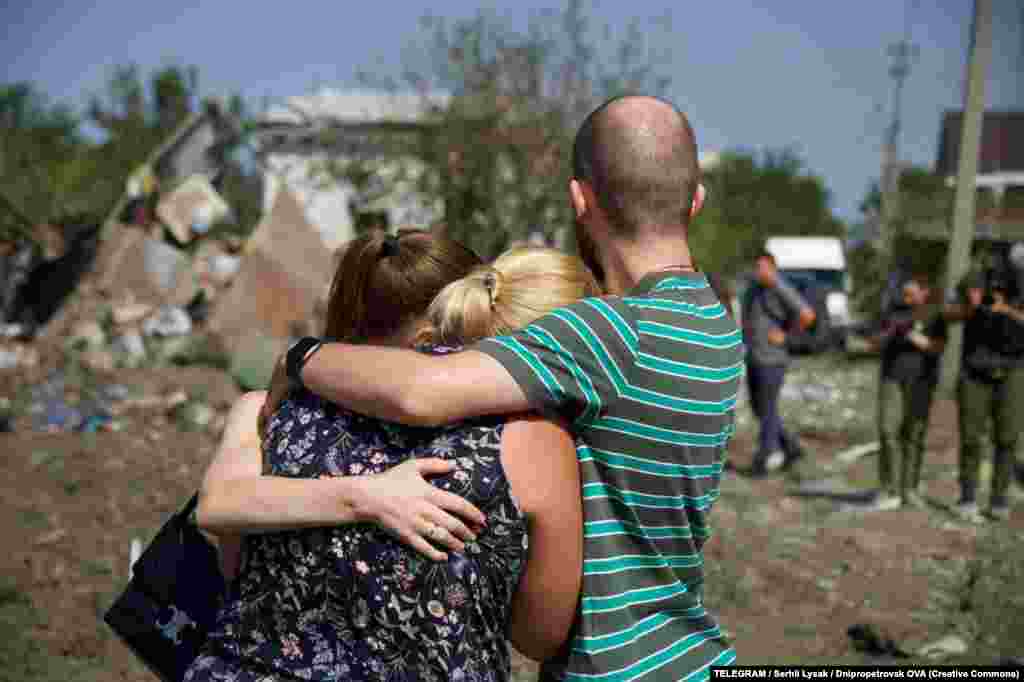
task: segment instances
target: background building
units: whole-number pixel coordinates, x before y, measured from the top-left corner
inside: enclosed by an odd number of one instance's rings
[[[1002,242],[1024,240],[1024,111],[1003,111],[984,113],[978,165],[975,238]],[[949,111],[944,116],[940,137],[936,173],[946,178],[950,187],[954,186],[958,167],[963,111]]]
[[[402,153],[402,145],[415,144],[418,135],[428,126],[427,116],[433,108],[447,102],[447,96],[371,91],[348,91],[323,90],[313,95],[289,97],[283,104],[269,109],[255,124],[257,156],[265,170],[264,210],[268,212],[282,186],[287,184],[301,204],[309,221],[320,233],[326,246],[333,249],[352,238],[361,227],[382,227],[388,229],[404,226],[426,227],[442,218],[442,207],[415,189],[424,167],[409,153]],[[359,183],[350,177],[354,161],[373,171]]]

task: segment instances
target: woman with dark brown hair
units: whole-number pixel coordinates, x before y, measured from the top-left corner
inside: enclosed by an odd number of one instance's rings
[[[220,450],[204,481],[199,511],[200,525],[218,535],[245,534],[242,567],[203,655],[194,662],[186,680],[340,679],[355,680],[508,680],[507,636],[526,654],[542,659],[553,655],[566,639],[574,615],[581,580],[582,524],[577,463],[572,439],[561,426],[535,417],[491,417],[442,428],[405,427],[350,413],[303,391],[294,391],[268,422],[262,442],[254,426],[265,396],[247,393],[232,411]],[[395,237],[369,236],[354,240],[341,260],[330,297],[326,335],[344,340],[401,346],[471,341],[597,291],[593,279],[579,260],[550,249],[522,249],[505,255],[488,268],[458,254],[460,246],[430,233],[407,232]],[[476,527],[445,527],[443,519],[424,516],[415,538],[423,532],[439,545],[457,548],[446,556],[435,547],[413,547],[412,534],[397,540],[379,527],[387,524],[370,508],[420,474],[432,475],[438,498],[451,510],[475,504],[483,514]],[[328,527],[339,520],[309,517],[288,498],[295,486],[345,487],[350,506],[342,516],[352,525]],[[456,348],[427,345],[424,352],[445,353]],[[552,452],[541,464],[532,456],[539,448]],[[430,561],[421,554],[440,556],[444,561]]]

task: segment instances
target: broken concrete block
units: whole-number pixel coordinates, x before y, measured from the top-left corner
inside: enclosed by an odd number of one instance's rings
[[[239,273],[232,285],[217,298],[207,321],[208,328],[222,339],[229,352],[234,353],[239,343],[256,332],[268,337],[280,339],[316,332],[316,304],[318,293],[289,271],[263,254],[257,252],[246,255]]]
[[[222,286],[227,284],[237,273],[241,264],[241,260],[239,257],[226,254],[220,254],[211,257],[207,264],[207,269],[210,279],[216,284]]]
[[[137,360],[146,356],[146,349],[141,334],[136,331],[130,331],[124,333],[117,337],[112,345],[113,350],[118,353],[122,354],[133,360]]]
[[[277,194],[272,208],[263,218],[246,243],[246,261],[251,253],[258,252],[272,260],[288,273],[304,282],[307,287],[318,293],[331,281],[335,269],[331,250],[326,246],[320,233],[309,222],[301,203],[289,189],[283,187]]]
[[[72,328],[69,337],[70,343],[73,345],[79,342],[83,342],[86,348],[98,348],[104,346],[106,342],[106,336],[102,328],[98,322],[91,320],[77,322]]]
[[[83,365],[94,372],[109,372],[114,370],[116,365],[113,356],[109,351],[102,349],[95,348],[87,350],[81,354],[80,359]]]
[[[197,174],[191,176],[160,201],[157,207],[157,214],[160,219],[170,230],[179,243],[188,243],[199,233],[204,233],[211,226],[229,215],[230,209],[228,205],[212,186],[206,177]]]
[[[158,336],[163,337],[184,336],[190,334],[192,330],[191,318],[186,311],[179,307],[170,305],[165,305],[160,307],[154,315],[146,319],[142,326],[142,333],[147,336]]]
[[[143,303],[129,303],[114,307],[112,311],[112,315],[114,322],[118,325],[128,325],[142,320],[152,313],[153,308],[151,305]]]
[[[166,397],[166,404],[168,409],[172,410],[185,403],[188,402],[189,398],[188,394],[183,390],[179,389]]]
[[[191,260],[187,254],[159,239],[147,236],[139,229],[117,225],[102,245],[96,268],[100,275],[98,285],[102,293],[115,300],[131,300],[144,303],[155,304],[166,302],[181,305],[187,302],[195,293],[196,285],[191,268]]]
[[[13,344],[15,345],[0,346],[0,369],[26,369],[34,367],[39,363],[39,354],[37,350],[30,346],[22,344]]]
[[[147,276],[164,292],[169,293],[174,290],[182,273],[187,270],[189,266],[188,257],[181,251],[167,243],[154,239],[146,239],[143,244],[143,262]]]

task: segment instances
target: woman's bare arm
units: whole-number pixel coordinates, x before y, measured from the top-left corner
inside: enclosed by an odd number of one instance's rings
[[[240,568],[242,556],[242,539],[241,534],[224,529],[214,530],[205,523],[206,483],[211,476],[228,474],[236,476],[259,476],[261,468],[260,445],[259,436],[245,426],[254,420],[265,398],[265,392],[254,392],[242,396],[233,406],[228,418],[217,453],[204,475],[196,517],[201,528],[215,538],[219,551],[222,572],[226,580],[232,581]]]
[[[578,465],[572,436],[562,427],[536,416],[508,422],[503,432],[501,451],[502,462],[512,490],[529,521],[529,557],[513,603],[510,624],[510,639],[516,648],[529,657],[542,661],[557,654],[565,642],[575,617],[582,581],[583,530],[581,490]]]
[[[266,397],[265,391],[244,394],[232,407],[218,451],[203,480],[197,514],[201,528],[217,535],[236,535],[315,527],[334,526],[358,522],[373,522],[390,531],[418,551],[435,560],[446,560],[446,555],[423,539],[425,529],[435,523],[448,531],[437,541],[459,552],[474,533],[453,513],[470,522],[485,523],[483,514],[463,498],[430,485],[422,477],[452,471],[454,463],[435,458],[410,460],[379,475],[302,479],[263,475],[257,419]]]

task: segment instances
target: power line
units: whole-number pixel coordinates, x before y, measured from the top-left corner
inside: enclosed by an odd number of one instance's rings
[[[916,0],[909,0],[905,6],[903,35],[900,40],[888,46],[887,53],[891,59],[888,73],[893,82],[891,106],[891,118],[884,137],[882,148],[882,162],[880,186],[882,194],[882,206],[880,238],[883,253],[891,256],[895,228],[899,211],[899,179],[901,163],[899,159],[899,139],[902,126],[902,97],[904,85],[909,75],[912,62],[919,53],[918,47],[911,42],[912,17],[916,6]]]

